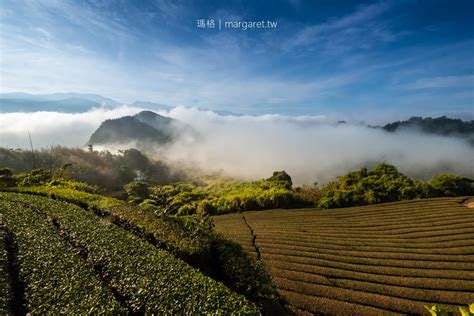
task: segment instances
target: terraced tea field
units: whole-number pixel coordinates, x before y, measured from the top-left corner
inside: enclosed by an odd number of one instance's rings
[[[238,213],[213,217],[216,229],[239,243],[251,255],[262,258],[279,292],[295,311],[300,314],[323,313],[329,315],[367,315],[428,314],[423,305],[439,304],[456,311],[458,306],[474,302],[474,209],[463,205],[464,198],[438,198],[341,209],[321,210],[317,209],[277,210]]]
[[[90,210],[73,204],[32,195],[0,192],[0,250],[1,254],[0,271],[0,315],[64,315],[90,315],[105,314],[109,315],[142,314],[168,315],[177,314],[227,314],[234,313],[254,315],[259,311],[242,296],[233,292],[222,284],[206,276],[167,251],[158,248],[147,240],[116,224],[108,217],[99,216]],[[129,213],[123,212],[124,220],[131,226],[134,220]]]

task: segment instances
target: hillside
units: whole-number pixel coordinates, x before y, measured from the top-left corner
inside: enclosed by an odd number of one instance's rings
[[[454,136],[467,139],[472,144],[474,144],[474,121],[463,121],[459,119],[452,119],[445,116],[434,118],[429,117],[425,118],[419,117],[412,117],[405,121],[398,121],[387,124],[382,128],[389,132],[395,132],[403,130],[412,129],[421,131],[425,133],[446,136]]]
[[[69,203],[32,195],[13,193],[0,193],[1,224],[0,231],[2,258],[0,273],[2,295],[0,303],[0,314],[80,314],[180,314],[258,314],[256,307],[244,298],[172,255],[169,251],[160,249],[160,244],[140,235],[140,231],[129,226],[141,221],[139,213],[127,211],[127,207],[110,199],[101,202],[110,204],[107,208],[114,209],[121,214],[121,219],[99,212],[95,213],[88,206],[92,199],[102,199],[83,193],[89,199],[79,200],[81,192],[72,195],[77,203]],[[153,223],[161,220],[149,217],[147,227],[153,227]],[[165,236],[171,238],[173,230]],[[132,221],[127,226],[125,221]],[[65,190],[70,194],[75,192]]]
[[[164,144],[172,140],[171,134],[169,121],[165,119],[160,123],[164,124],[158,129],[155,127],[143,122],[135,117],[128,116],[104,121],[94,133],[90,137],[88,144],[125,144],[133,142],[161,144]],[[155,126],[160,124],[157,120]]]
[[[291,210],[275,210],[224,215],[212,217],[217,230],[240,243],[249,254],[262,259],[279,292],[292,306],[297,313],[323,313],[327,315],[373,315],[426,314],[423,305],[439,304],[454,311],[459,306],[474,302],[474,213],[462,203],[466,198],[439,198],[359,207],[327,210],[313,209]]]
[[[124,144],[126,145],[133,144],[140,149],[146,150],[149,146],[162,145],[171,142],[181,135],[186,133],[192,136],[196,136],[194,131],[190,126],[172,118],[162,116],[151,111],[143,111],[133,116],[127,116],[116,119],[105,120],[94,133],[90,137],[88,144]]]

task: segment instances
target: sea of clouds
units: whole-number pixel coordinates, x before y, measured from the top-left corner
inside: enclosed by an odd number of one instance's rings
[[[270,176],[274,170],[286,170],[297,184],[325,183],[348,171],[382,162],[395,164],[400,170],[408,175],[426,179],[442,172],[449,172],[474,177],[474,148],[461,139],[423,134],[412,130],[390,133],[361,124],[338,124],[323,116],[297,116],[271,115],[249,116],[219,115],[211,111],[206,111],[195,108],[178,107],[157,113],[174,118],[189,125],[199,134],[198,138],[183,137],[168,146],[157,146],[146,149],[172,164],[189,166],[205,173],[220,173],[228,176],[249,179],[257,179]],[[30,132],[35,148],[59,145],[82,148],[97,127],[105,120],[138,113],[144,109],[127,106],[123,106],[112,109],[98,108],[84,113],[70,114],[54,112],[16,113],[0,113],[0,146],[12,148],[29,148],[28,131]]]

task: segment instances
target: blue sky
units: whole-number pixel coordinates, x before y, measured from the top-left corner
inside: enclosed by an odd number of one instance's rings
[[[195,106],[250,114],[277,113],[294,115],[340,113],[357,117],[361,115],[387,116],[451,114],[455,116],[472,115],[474,106],[474,1],[468,1],[313,1],[294,0],[276,1],[171,1],[167,0],[137,1],[0,0],[0,88],[2,92],[23,91],[33,93],[72,92],[97,93],[126,103],[141,100],[173,105]],[[203,29],[197,27],[197,19],[212,19],[226,21],[277,21],[276,29]]]

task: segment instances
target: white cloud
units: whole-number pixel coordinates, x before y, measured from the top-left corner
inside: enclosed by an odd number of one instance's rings
[[[199,142],[179,142],[164,151],[159,149],[160,156],[176,162],[187,163],[209,172],[222,170],[225,175],[252,179],[266,177],[276,170],[286,170],[299,183],[325,182],[356,168],[379,162],[393,163],[399,167],[401,171],[414,176],[431,176],[440,172],[452,172],[474,176],[474,149],[465,142],[457,139],[410,132],[391,134],[378,129],[374,129],[361,125],[344,124],[340,125],[330,124],[325,116],[292,117],[277,115],[249,116],[219,116],[214,113],[185,108],[176,108],[165,114],[192,125],[203,137]]]
[[[417,79],[413,84],[407,84],[407,89],[414,89],[441,88],[454,88],[465,87],[469,88],[474,89],[474,75],[463,75],[459,76],[442,76],[426,78]]]
[[[338,18],[334,18],[320,24],[310,25],[303,28],[288,40],[284,42],[282,46],[285,51],[292,51],[297,48],[310,46],[313,50],[316,44],[317,49],[325,49],[331,51],[331,53],[339,53],[355,47],[363,47],[368,48],[369,44],[376,42],[393,40],[394,34],[382,25],[375,23],[376,19],[383,13],[389,9],[391,5],[387,2],[379,2],[377,3],[360,7],[350,14]]]
[[[78,147],[84,146],[95,129],[105,120],[138,113],[142,109],[122,106],[114,109],[96,108],[84,113],[68,114],[70,113],[48,112],[16,113],[0,113],[0,146],[12,148],[24,148],[28,146],[28,131],[30,132],[35,147],[40,148],[55,145]]]
[[[305,116],[293,117],[281,115],[241,116],[222,116],[210,111],[204,111],[193,108],[178,107],[160,114],[169,116],[191,125],[200,135],[197,140],[184,138],[167,147],[158,146],[151,151],[161,158],[177,164],[184,164],[200,169],[205,173],[212,173],[222,171],[224,175],[242,178],[255,179],[267,177],[275,170],[286,170],[298,184],[328,181],[353,169],[379,162],[394,163],[401,171],[413,176],[431,176],[440,172],[452,172],[474,177],[474,149],[465,142],[457,139],[410,132],[391,134],[361,125],[345,124],[333,124],[326,116]],[[36,148],[54,145],[83,146],[100,123],[106,119],[135,114],[143,109],[125,106],[114,109],[94,109],[86,113],[74,114],[51,112],[19,113],[0,113],[0,146],[28,148],[28,129]]]

